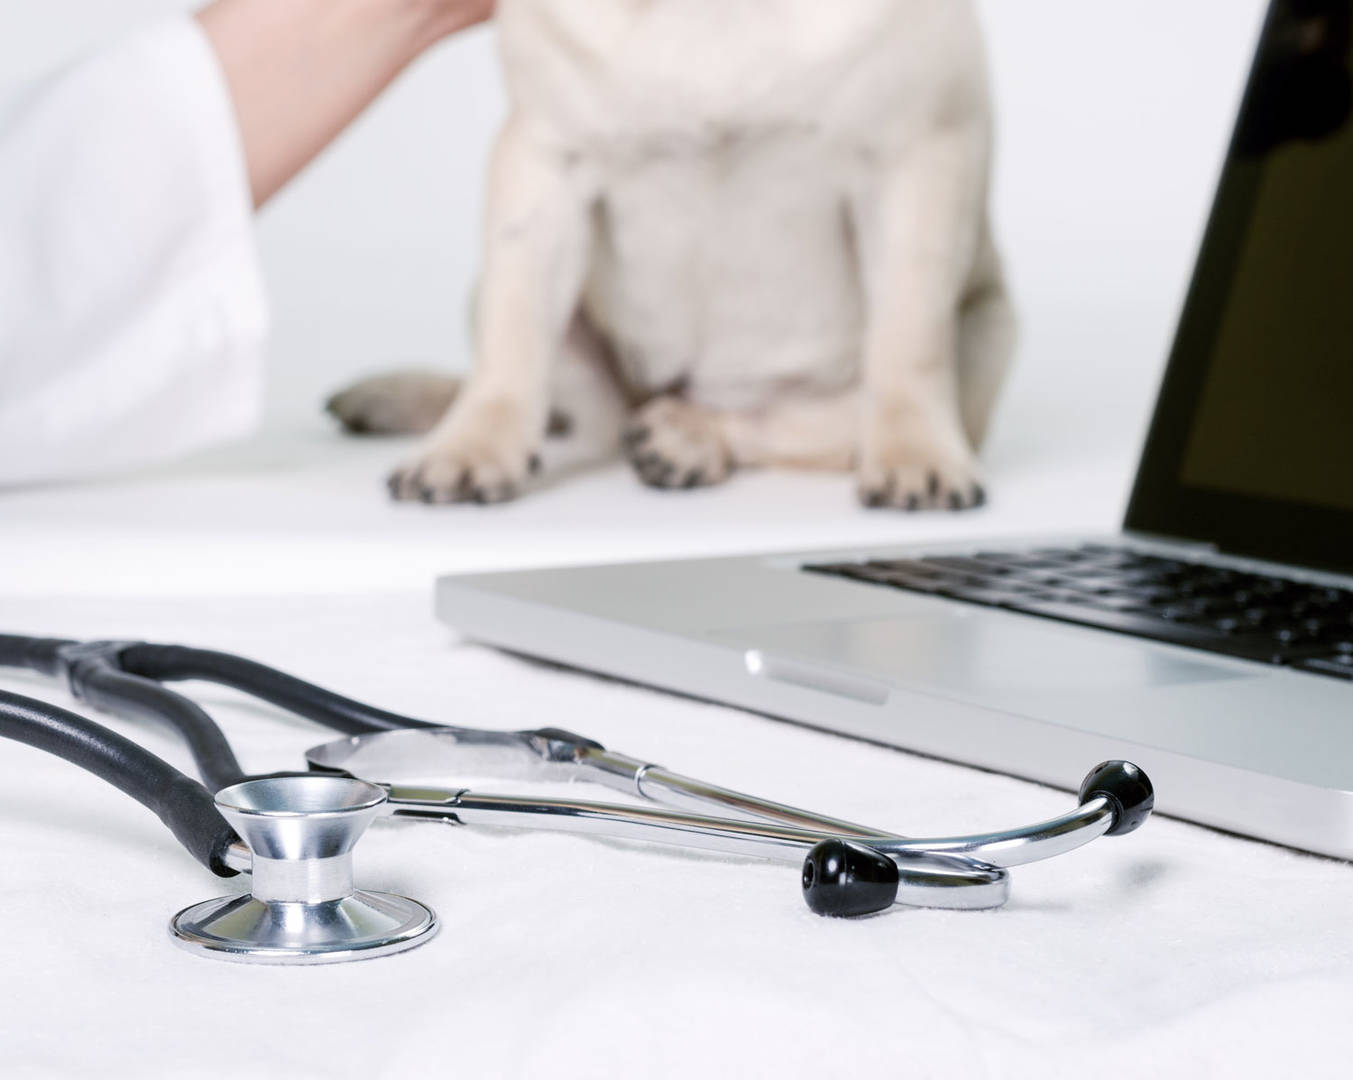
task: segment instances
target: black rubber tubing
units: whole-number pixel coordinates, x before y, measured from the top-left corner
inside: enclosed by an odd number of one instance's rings
[[[63,758],[105,780],[153,811],[192,856],[218,876],[231,877],[237,873],[225,864],[226,850],[239,839],[218,811],[207,788],[133,742],[100,725],[54,705],[0,690],[0,735]]]
[[[130,674],[115,666],[116,646],[0,634],[0,667],[19,667],[57,678],[65,676],[74,695],[97,709],[135,721],[149,718],[167,723],[187,743],[200,777],[213,792],[242,780],[246,777],[224,733],[201,707],[189,699],[150,680]]]
[[[113,668],[107,660],[75,666],[71,673],[71,682],[78,698],[103,711],[135,721],[151,718],[167,723],[186,743],[202,781],[213,792],[242,781],[246,776],[222,730],[202,708],[189,699],[150,680]]]
[[[77,643],[68,640],[0,634],[0,667],[15,667],[34,671],[47,676],[59,676],[63,670],[59,657],[60,649]]]
[[[381,731],[439,726],[382,710],[342,696],[254,661],[222,652],[171,645],[131,644],[119,651],[119,662],[125,671],[157,681],[200,680],[227,686],[345,734],[363,734]]]

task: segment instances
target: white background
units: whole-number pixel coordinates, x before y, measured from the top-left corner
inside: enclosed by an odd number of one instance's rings
[[[1262,0],[1136,0],[1129,4],[1086,3],[1082,0],[984,0],[1000,125],[996,220],[1014,279],[1025,326],[1020,364],[998,424],[993,453],[1020,458],[1033,444],[1077,450],[1086,442],[1138,437],[1169,340],[1264,6]],[[461,369],[466,365],[465,300],[475,270],[485,154],[504,107],[490,31],[478,30],[427,57],[261,217],[261,242],[276,318],[268,420],[273,429],[315,424],[324,394],[356,375],[409,361]],[[0,0],[0,69],[6,81],[29,77],[143,19],[184,6],[183,0]]]

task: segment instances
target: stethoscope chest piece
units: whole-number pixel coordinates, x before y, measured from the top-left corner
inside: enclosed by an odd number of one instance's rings
[[[180,945],[219,959],[273,964],[319,964],[382,956],[412,948],[429,940],[439,928],[436,914],[422,903],[394,894],[358,890],[353,887],[352,849],[371,822],[385,811],[386,789],[360,780],[339,776],[298,775],[249,780],[224,789],[216,795],[216,806],[251,851],[252,892],[210,900],[180,911],[171,921],[171,933]]]

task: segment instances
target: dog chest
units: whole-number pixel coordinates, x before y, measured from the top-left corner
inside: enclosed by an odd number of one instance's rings
[[[715,151],[729,138],[755,138],[808,127],[833,141],[873,147],[904,139],[982,84],[981,47],[969,0],[859,0],[827,5],[818,0],[500,0],[497,22],[508,87],[514,107],[570,151],[619,157],[654,151],[700,153]]]
[[[647,392],[680,381],[702,383],[732,377],[765,385],[773,379],[832,380],[851,374],[858,351],[863,309],[854,245],[846,211],[842,176],[808,139],[758,138],[732,144],[717,156],[655,155],[606,172],[596,213],[586,303],[591,319],[608,336],[631,382]]]

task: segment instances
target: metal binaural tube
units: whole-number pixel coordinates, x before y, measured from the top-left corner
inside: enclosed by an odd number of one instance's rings
[[[768,823],[717,818],[657,807],[633,807],[583,800],[456,792],[438,807],[408,797],[411,789],[390,788],[390,806],[394,815],[451,819],[461,824],[551,830],[662,843],[728,854],[796,861],[808,847],[833,834]]]
[[[887,855],[901,857],[929,854],[960,856],[977,863],[1004,867],[1020,865],[1066,853],[1108,832],[1115,822],[1110,801],[1099,795],[1069,813],[1041,823],[1004,832],[935,838],[908,838],[880,833],[853,836],[828,829],[810,829],[770,822],[727,819],[655,807],[634,807],[576,799],[536,798],[391,785],[389,807],[396,816],[436,818],[466,824],[554,830],[667,843],[692,848],[765,858],[795,859],[807,848],[825,839],[854,838]]]
[[[395,816],[430,819],[460,824],[556,831],[669,844],[682,847],[796,863],[819,842],[839,838],[833,831],[804,829],[767,822],[724,819],[659,808],[636,807],[561,798],[534,798],[398,786],[390,786],[389,808]],[[999,907],[1008,898],[1009,882],[1006,871],[965,856],[909,850],[886,854],[898,866],[897,902],[914,906],[972,909]]]
[[[954,837],[913,838],[775,802],[695,779],[560,731],[551,746],[555,756],[546,761],[537,742],[526,737],[531,733],[479,733],[484,743],[468,742],[466,729],[432,729],[427,731],[371,734],[315,748],[308,753],[311,764],[355,770],[368,775],[372,767],[385,769],[489,765],[499,774],[507,761],[521,761],[524,773],[547,779],[585,778],[604,786],[703,817],[713,808],[728,819],[773,823],[818,833],[855,839],[892,854],[932,851],[964,855],[992,865],[1013,866],[1048,858],[1070,851],[1119,827],[1119,810],[1132,799],[1116,794],[1130,772],[1147,791],[1150,785],[1135,767],[1123,762],[1104,763],[1086,779],[1096,779],[1082,806],[1057,818],[1013,830]],[[496,755],[492,761],[486,760],[486,751]]]
[[[441,765],[469,764],[471,759],[487,765],[486,752],[519,764],[514,776],[556,780],[585,777],[601,785],[641,797],[670,810],[567,799],[549,799],[393,786],[392,813],[461,823],[558,830],[652,841],[690,848],[769,858],[796,859],[825,841],[836,846],[816,859],[855,859],[861,867],[865,850],[893,859],[901,872],[918,860],[948,860],[943,870],[933,861],[902,883],[900,900],[911,887],[925,893],[925,906],[981,907],[1009,884],[1002,869],[1054,857],[1104,836],[1130,832],[1149,816],[1154,801],[1150,781],[1136,765],[1122,761],[1103,762],[1088,774],[1080,787],[1080,806],[1055,818],[1015,829],[958,836],[912,838],[766,800],[691,778],[561,731],[494,733],[446,729],[365,735],[309,751],[312,767],[355,769],[376,764],[395,769]],[[976,886],[970,900],[945,899],[938,879],[957,868],[951,884]],[[854,844],[854,855],[838,845]],[[707,816],[711,807],[724,816]]]
[[[828,831],[839,834],[860,837],[895,835],[853,823],[766,800],[685,776],[655,765],[644,765],[636,774],[634,786],[640,795],[660,804],[694,810],[715,805],[725,812],[749,819],[773,821],[808,829]]]
[[[649,765],[635,771],[634,790],[655,803],[697,811],[712,805],[748,820],[784,823],[797,828],[857,839],[887,854],[930,852],[963,855],[995,866],[1013,866],[1039,861],[1069,852],[1109,832],[1114,826],[1118,809],[1112,801],[1099,794],[1068,813],[1040,823],[1011,830],[954,837],[911,838],[750,796]]]
[[[1073,850],[1109,832],[1115,824],[1115,809],[1107,798],[1096,796],[1067,814],[1033,825],[1001,832],[964,836],[929,838],[865,838],[870,846],[889,854],[922,851],[967,856],[995,866],[1012,867],[1051,858]]]
[[[670,844],[684,847],[798,863],[813,846],[836,835],[761,822],[739,822],[659,809],[615,807],[588,802],[555,799],[526,802],[512,797],[463,793],[456,803],[455,816],[466,824],[554,830]],[[897,902],[911,906],[978,909],[1002,906],[1008,898],[1009,880],[1005,871],[962,856],[920,851],[886,852],[898,866]]]
[[[1090,771],[1081,786],[1081,805],[1067,813],[1035,824],[1004,831],[948,837],[905,837],[752,797],[676,774],[656,766],[647,766],[637,772],[635,785],[640,794],[659,803],[695,807],[711,804],[749,818],[782,822],[810,830],[821,830],[865,843],[871,848],[892,855],[921,852],[960,855],[994,866],[1012,867],[1063,855],[1104,835],[1117,835],[1134,830],[1150,813],[1155,801],[1150,781],[1138,767],[1125,761],[1109,761]]]

